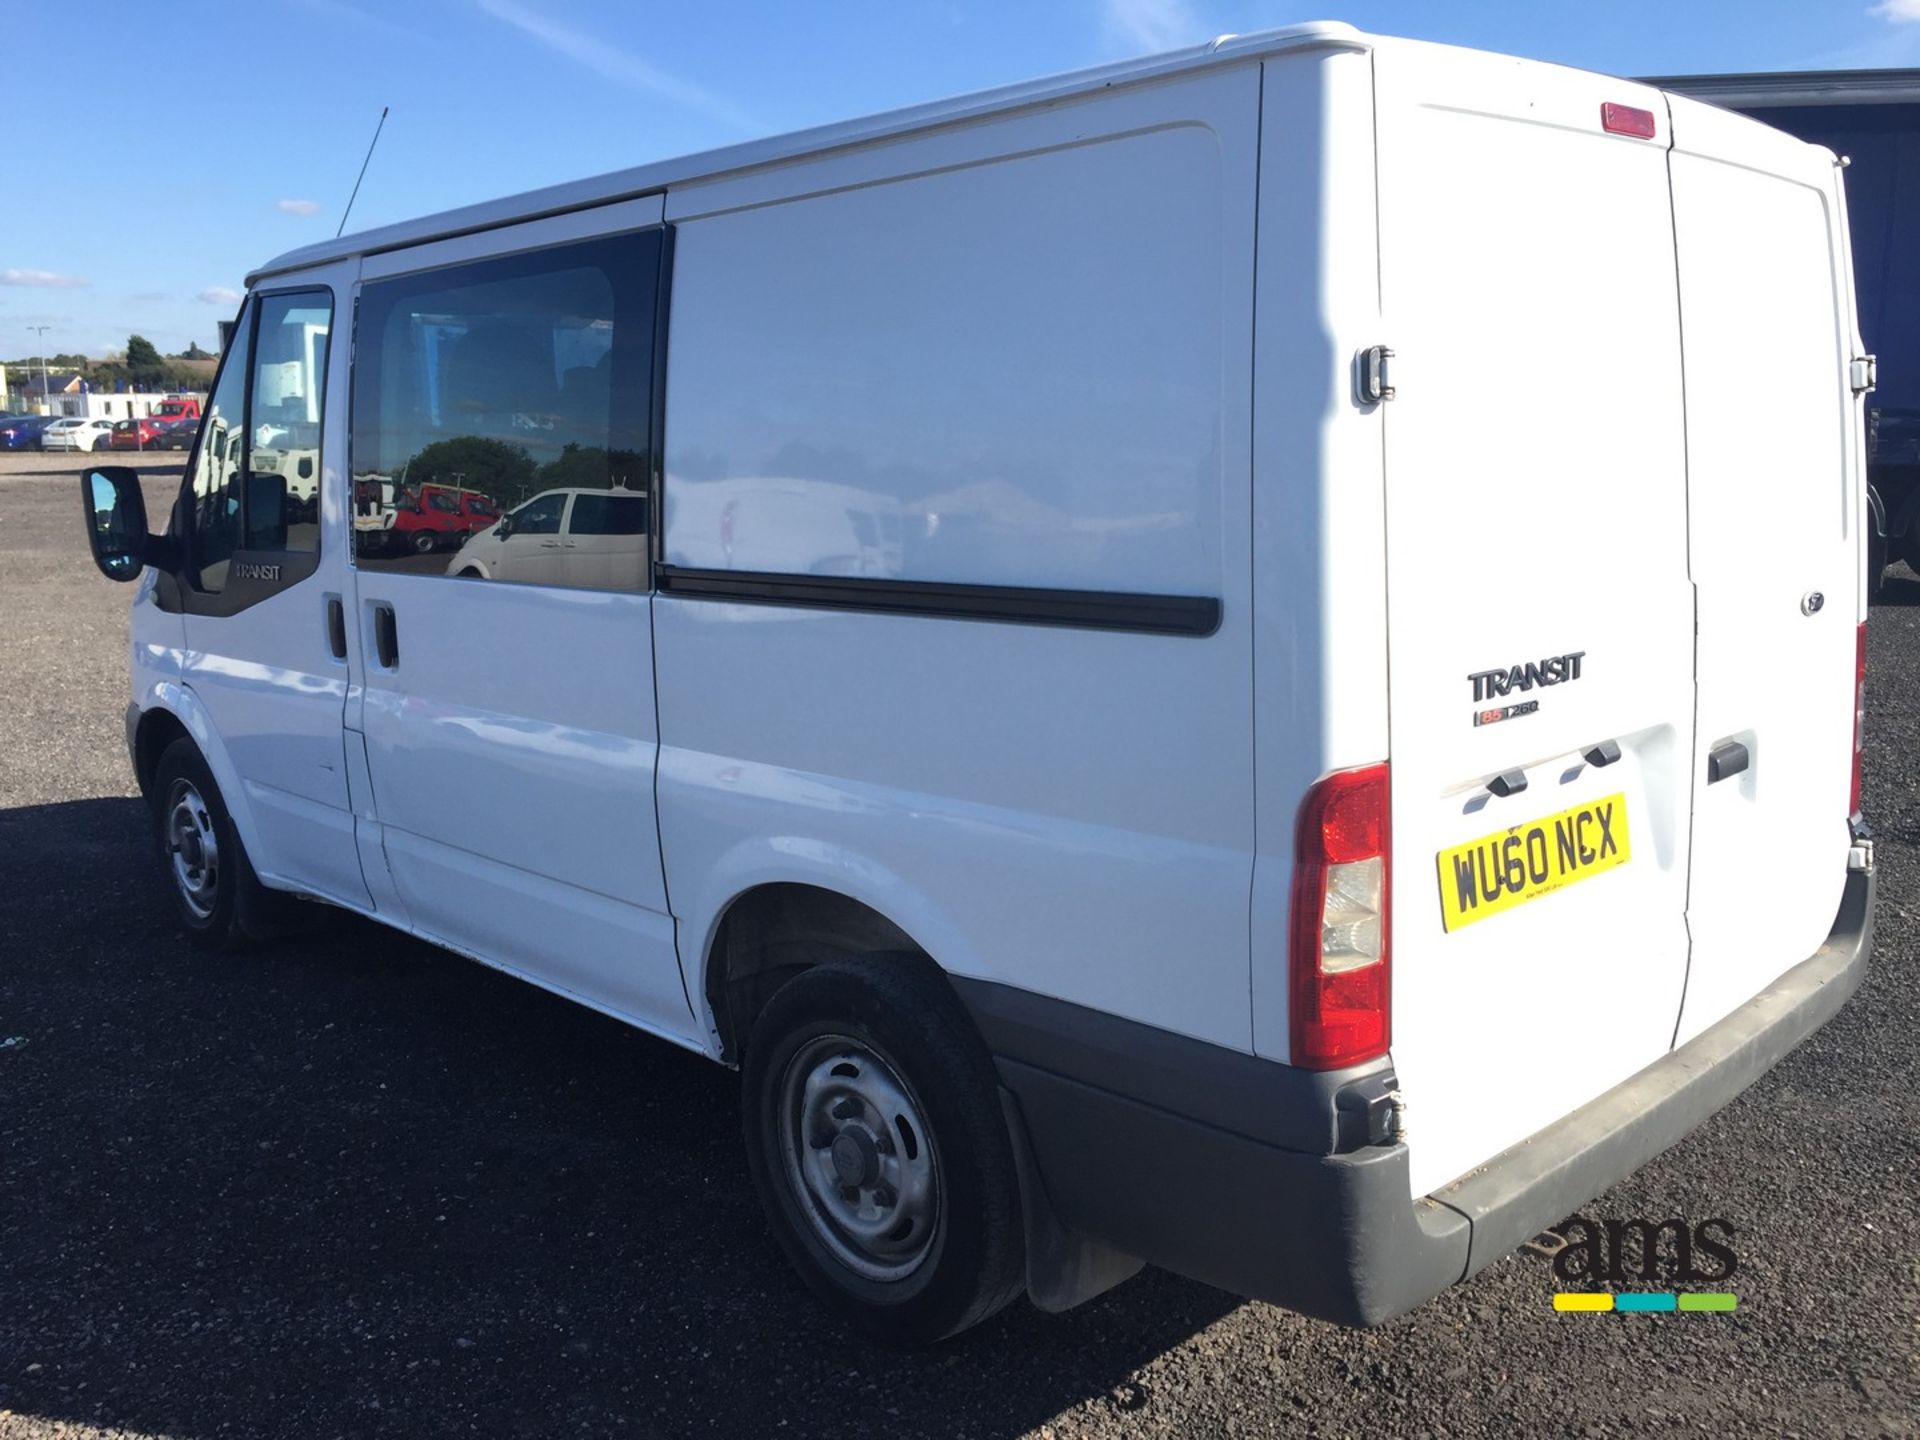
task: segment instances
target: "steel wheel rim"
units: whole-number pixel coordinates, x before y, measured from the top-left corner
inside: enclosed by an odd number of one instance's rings
[[[205,801],[190,780],[176,779],[169,789],[166,805],[165,841],[174,883],[188,908],[198,919],[210,918],[218,902],[220,867],[218,837]]]
[[[870,1281],[893,1282],[906,1278],[925,1261],[936,1237],[941,1213],[940,1173],[935,1142],[911,1089],[877,1048],[841,1035],[822,1035],[802,1046],[785,1066],[780,1087],[780,1139],[788,1184],[815,1234],[844,1265]]]

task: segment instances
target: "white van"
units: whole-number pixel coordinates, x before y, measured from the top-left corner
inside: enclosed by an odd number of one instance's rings
[[[528,500],[489,526],[471,534],[445,568],[449,574],[464,578],[506,579],[579,588],[646,590],[650,558],[649,496],[643,491],[601,487],[548,490]]]
[[[289,519],[284,477],[195,455],[165,536],[150,538],[131,471],[88,472],[89,532],[106,573],[135,580],[129,741],[189,932],[220,948],[273,934],[299,895],[351,909],[516,974],[741,1070],[748,1168],[786,1253],[823,1298],[897,1340],[951,1335],[1025,1291],[1044,1309],[1081,1302],[1148,1262],[1328,1319],[1368,1325],[1411,1308],[1569,1213],[1708,1117],[1843,1004],[1862,974],[1871,938],[1872,850],[1858,819],[1864,540],[1861,389],[1840,169],[1834,156],[1737,116],[1614,78],[1319,25],[1276,31],[558,187],[295,251],[257,271],[202,434],[252,434],[261,354],[277,391],[320,403],[318,524]],[[355,554],[351,479],[412,469],[516,505],[627,488],[647,495],[644,567],[474,579],[434,557]],[[300,343],[351,323],[352,344]]]

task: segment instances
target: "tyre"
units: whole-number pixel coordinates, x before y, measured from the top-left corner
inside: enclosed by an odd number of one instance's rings
[[[815,1294],[840,1315],[889,1343],[918,1346],[951,1336],[991,1316],[1022,1292],[1024,1245],[1016,1174],[990,1057],[938,967],[918,953],[847,957],[804,971],[774,994],[754,1024],[744,1062],[743,1123],[751,1176],[783,1251]]]
[[[288,927],[296,900],[260,884],[206,762],[192,740],[182,737],[168,746],[156,766],[152,792],[157,837],[176,915],[193,943],[214,951],[236,951],[280,934]]]
[[[419,531],[414,534],[411,543],[415,552],[422,555],[431,554],[437,547],[437,537],[432,531]]]

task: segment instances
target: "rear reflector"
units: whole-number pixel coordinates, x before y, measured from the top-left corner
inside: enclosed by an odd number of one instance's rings
[[[1603,128],[1606,132],[1641,138],[1655,138],[1657,127],[1655,114],[1648,110],[1608,102],[1602,104],[1601,115]]]
[[[1853,749],[1849,807],[1849,816],[1858,818],[1861,814],[1864,725],[1865,706],[1864,695],[1867,666],[1867,626],[1863,623],[1857,627],[1854,705]]]
[[[1390,893],[1391,859],[1388,766],[1384,764],[1330,774],[1315,784],[1302,803],[1297,826],[1289,944],[1290,1053],[1293,1065],[1318,1070],[1338,1069],[1383,1055],[1390,1044]]]

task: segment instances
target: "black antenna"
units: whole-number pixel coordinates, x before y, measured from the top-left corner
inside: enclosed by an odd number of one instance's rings
[[[344,227],[357,194],[388,114],[388,107],[383,106],[381,117],[357,178],[336,234],[337,239],[344,231]]]

